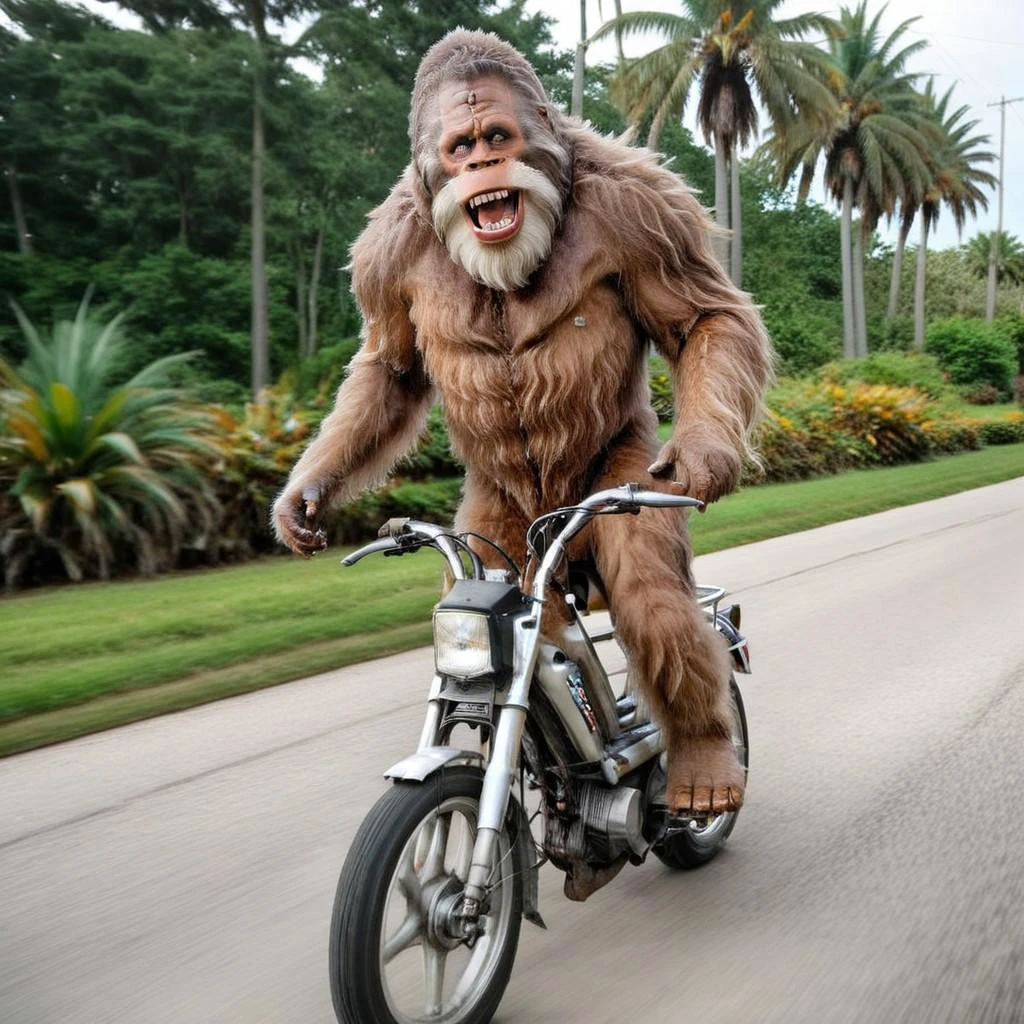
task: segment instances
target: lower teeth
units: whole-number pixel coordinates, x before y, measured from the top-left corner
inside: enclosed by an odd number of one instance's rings
[[[494,232],[506,228],[512,224],[512,218],[506,218],[498,222],[485,226],[482,230]]]

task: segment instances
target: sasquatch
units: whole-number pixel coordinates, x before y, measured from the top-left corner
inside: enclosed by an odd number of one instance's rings
[[[523,563],[525,527],[539,514],[576,502],[592,491],[629,481],[681,491],[710,503],[735,487],[771,371],[770,345],[754,305],[726,279],[710,250],[710,221],[692,192],[651,153],[602,136],[551,106],[533,69],[517,51],[493,35],[457,29],[429,50],[418,71],[410,115],[411,163],[352,249],[353,286],[364,317],[363,343],[317,436],[294,468],[273,512],[279,538],[297,552],[310,553],[325,545],[320,518],[328,503],[349,500],[381,479],[416,442],[436,394],[443,402],[451,441],[467,468],[457,527],[490,537]],[[599,517],[578,538],[572,558],[591,561],[600,577],[618,633],[631,656],[637,683],[666,734],[669,757],[667,802],[678,811],[728,811],[742,803],[744,777],[730,741],[727,653],[695,603],[685,519],[680,511],[644,509],[638,517]],[[675,406],[675,431],[659,452],[646,375],[651,343],[671,367]]]

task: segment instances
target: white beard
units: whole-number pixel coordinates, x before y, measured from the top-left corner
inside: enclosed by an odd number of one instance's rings
[[[524,286],[532,274],[548,257],[561,210],[561,196],[555,185],[540,171],[517,161],[511,167],[508,187],[519,190],[519,202],[523,204],[521,228],[516,235],[506,241],[485,243],[478,240],[467,221],[462,204],[455,199],[453,182],[448,182],[435,197],[432,206],[433,223],[438,236],[445,244],[452,259],[480,284],[501,291],[513,291]]]

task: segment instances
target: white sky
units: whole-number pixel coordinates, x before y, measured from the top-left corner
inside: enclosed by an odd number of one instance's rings
[[[1024,3],[1016,0],[922,0],[889,0],[880,25],[886,35],[907,19],[918,17],[904,36],[907,43],[925,38],[930,46],[912,60],[911,70],[935,75],[939,95],[955,83],[952,101],[956,107],[966,105],[971,108],[970,119],[979,119],[978,132],[990,135],[990,150],[998,156],[1000,128],[999,108],[986,106],[1005,98],[1024,97]],[[1024,241],[1024,101],[1006,107],[1004,229]],[[527,0],[527,12],[542,11],[559,21],[553,32],[560,47],[573,48],[579,36],[580,0]],[[785,0],[779,12],[783,16],[815,11],[836,16],[839,4],[819,4],[811,0]],[[604,19],[614,16],[614,0],[587,0],[588,32],[592,33]],[[956,232],[947,210],[942,213],[929,247],[940,248],[957,244]],[[964,241],[980,231],[996,230],[998,204],[993,193],[988,211],[965,227]],[[680,12],[679,0],[622,0],[623,11],[654,10]],[[588,63],[615,60],[614,41],[610,40],[588,51]],[[871,0],[869,14],[881,9],[881,0]],[[631,55],[639,55],[645,48],[638,45],[626,50]],[[988,168],[998,175],[997,161]],[[857,0],[850,0],[844,5],[852,8]],[[659,44],[655,38],[647,49]]]

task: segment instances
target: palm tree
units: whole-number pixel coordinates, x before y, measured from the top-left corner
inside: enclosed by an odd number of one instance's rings
[[[715,157],[715,219],[722,230],[732,229],[730,276],[739,285],[742,274],[742,239],[737,146],[746,144],[757,130],[759,100],[774,125],[790,120],[797,109],[809,121],[829,116],[834,100],[825,85],[827,56],[803,38],[812,32],[834,33],[835,21],[817,13],[773,20],[783,0],[743,0],[734,8],[731,0],[682,0],[683,14],[639,12],[622,15],[604,24],[593,39],[614,33],[629,37],[656,31],[668,40],[663,46],[638,59],[626,62],[613,81],[611,94],[632,124],[652,115],[647,145],[657,149],[663,127],[669,117],[682,118],[695,86],[699,91],[697,120],[707,142],[713,146]],[[725,266],[728,247],[724,233],[719,256]]]
[[[928,154],[936,141],[913,87],[916,76],[905,71],[909,59],[926,46],[924,40],[901,47],[901,38],[916,18],[905,21],[883,39],[878,25],[885,8],[868,21],[865,0],[853,10],[842,8],[840,14],[841,36],[829,38],[829,51],[836,72],[827,81],[834,94],[836,115],[824,130],[803,118],[795,118],[765,146],[781,181],[787,181],[801,168],[799,198],[806,197],[819,157],[824,156],[825,184],[842,210],[841,226],[844,326],[844,356],[865,355],[867,350],[862,281],[863,246],[882,216],[891,216],[899,202],[919,204],[932,177]],[[862,213],[854,254],[852,216],[855,207]]]
[[[995,188],[998,179],[979,165],[992,162],[996,158],[992,152],[979,148],[990,143],[987,135],[970,135],[979,122],[964,120],[969,110],[965,105],[952,112],[948,112],[953,86],[937,101],[930,80],[921,99],[941,132],[941,141],[934,153],[934,176],[920,204],[920,243],[918,249],[915,288],[915,347],[924,348],[924,301],[927,242],[929,230],[936,225],[942,204],[947,206],[953,216],[959,238],[968,217],[976,217],[978,208],[987,209],[988,200],[981,188]],[[903,223],[907,222],[907,211],[913,217],[914,204],[910,203],[904,211]],[[905,237],[901,228],[901,239]]]
[[[1018,238],[1004,231],[999,234],[996,259],[996,275],[998,284],[1005,282],[1015,285],[1024,284],[1024,246]],[[976,276],[987,279],[992,242],[992,234],[981,232],[967,243],[963,250],[968,269]]]

